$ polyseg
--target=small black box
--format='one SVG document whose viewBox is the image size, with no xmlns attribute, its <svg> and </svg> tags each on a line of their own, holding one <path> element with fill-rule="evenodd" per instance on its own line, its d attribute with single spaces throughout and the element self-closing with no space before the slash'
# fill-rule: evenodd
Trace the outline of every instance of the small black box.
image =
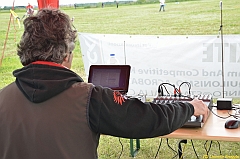
<svg viewBox="0 0 240 159">
<path fill-rule="evenodd" d="M 220 110 L 231 110 L 232 108 L 232 98 L 218 98 L 217 101 L 217 109 Z"/>
</svg>

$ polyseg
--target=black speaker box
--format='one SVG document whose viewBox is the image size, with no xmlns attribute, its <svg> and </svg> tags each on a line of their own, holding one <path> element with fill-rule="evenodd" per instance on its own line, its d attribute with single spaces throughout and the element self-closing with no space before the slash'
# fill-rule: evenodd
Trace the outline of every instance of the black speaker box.
<svg viewBox="0 0 240 159">
<path fill-rule="evenodd" d="M 232 108 L 232 98 L 218 98 L 217 101 L 217 109 L 220 110 L 231 110 Z"/>
</svg>

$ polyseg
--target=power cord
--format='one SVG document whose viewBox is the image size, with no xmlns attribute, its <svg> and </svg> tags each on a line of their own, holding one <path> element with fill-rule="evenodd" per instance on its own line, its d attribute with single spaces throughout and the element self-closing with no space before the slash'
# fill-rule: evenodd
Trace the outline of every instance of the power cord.
<svg viewBox="0 0 240 159">
<path fill-rule="evenodd" d="M 178 92 L 179 90 L 179 96 L 182 96 L 181 90 L 181 86 L 184 84 L 186 84 L 188 87 L 188 95 L 189 95 L 192 93 L 190 92 L 191 88 L 191 83 L 187 82 L 182 82 L 179 86 Z"/>
<path fill-rule="evenodd" d="M 118 159 L 120 159 L 123 152 L 123 145 L 119 136 L 119 142 L 121 145 L 121 151 L 119 156 Z"/>
<path fill-rule="evenodd" d="M 208 141 L 207 139 L 205 143 L 204 142 L 204 147 L 206 151 L 206 155 L 209 156 L 209 152 L 211 148 L 212 142 L 211 140 L 210 143 L 208 151 L 206 145 Z"/>
<path fill-rule="evenodd" d="M 212 109 L 208 109 L 212 112 L 211 113 L 220 118 L 225 119 L 230 118 L 228 117 L 233 117 L 237 119 L 240 118 L 240 116 L 239 112 L 240 108 L 236 108 L 236 107 L 233 109 L 232 110 L 235 111 L 235 114 L 231 114 L 230 112 L 231 110 L 228 110 L 228 116 L 222 117 L 224 116 L 220 116 L 215 113 L 214 112 Z M 211 106 L 214 107 L 218 107 L 216 106 Z"/>
<path fill-rule="evenodd" d="M 164 96 L 164 92 L 163 94 L 164 88 L 165 90 L 169 96 L 170 94 L 167 89 L 165 85 L 168 85 L 173 87 L 174 89 L 174 96 L 177 94 L 179 94 L 179 92 L 177 88 L 176 89 L 175 85 L 168 83 L 161 83 L 158 88 L 158 95 L 160 96 Z"/>
<path fill-rule="evenodd" d="M 181 97 L 185 97 L 192 100 L 194 99 L 194 95 L 192 98 L 191 95 L 191 84 L 188 82 L 182 82 L 179 86 L 178 90 L 175 86 L 175 85 L 168 83 L 161 83 L 158 88 L 158 95 L 160 96 L 164 96 L 164 90 L 166 91 L 167 95 L 171 96 L 167 89 L 165 85 L 169 85 L 173 87 L 174 89 L 174 97 L 178 96 Z M 224 117 L 220 116 L 213 112 L 211 108 L 208 109 L 213 113 L 211 114 L 213 114 L 218 117 L 221 118 L 225 119 L 230 117 L 239 118 L 240 112 L 240 108 L 235 107 L 234 111 L 235 110 L 236 111 L 235 114 L 230 114 L 230 111 L 228 111 L 229 116 Z M 181 140 L 179 143 L 179 148 L 178 153 L 170 146 L 167 138 L 167 144 L 170 149 L 175 152 L 179 155 L 179 158 L 183 158 L 183 152 L 181 148 L 181 143 L 185 143 L 186 146 L 187 140 Z M 188 87 L 188 95 L 182 95 L 181 88 L 183 84 L 186 84 Z M 206 145 L 208 141 L 206 141 L 204 145 L 207 155 L 208 155 L 212 145 L 212 140 L 210 143 L 208 151 Z M 191 139 L 191 143 L 195 154 L 197 158 L 198 159 L 199 159 L 199 157 L 197 153 L 192 140 Z M 162 142 L 162 138 L 158 149 L 158 150 L 155 156 L 155 158 L 156 158 L 160 149 L 161 144 Z M 218 142 L 220 154 L 221 154 L 220 143 Z M 176 155 L 172 158 L 174 158 L 178 155 Z M 216 106 L 211 106 L 214 107 Z"/>
<path fill-rule="evenodd" d="M 178 90 L 175 85 L 170 83 L 161 83 L 158 87 L 158 96 L 164 96 L 164 89 L 165 91 L 167 94 L 167 95 L 171 96 L 171 95 L 167 89 L 166 85 L 172 86 L 173 88 L 173 96 L 175 97 L 179 96 L 177 97 L 190 97 L 192 99 L 190 96 L 191 94 L 191 83 L 187 82 L 183 82 L 179 85 Z M 183 84 L 186 84 L 188 87 L 188 95 L 186 96 L 187 95 L 182 95 L 181 88 Z"/>
<path fill-rule="evenodd" d="M 187 141 L 188 140 L 184 139 L 180 141 L 178 145 L 179 150 L 178 148 L 178 154 L 180 159 L 183 159 L 183 150 L 184 150 L 187 143 Z M 184 143 L 185 144 L 183 149 L 182 151 L 181 143 Z"/>
<path fill-rule="evenodd" d="M 167 146 L 175 153 L 177 154 L 173 157 L 173 158 L 177 157 L 178 153 L 176 150 L 175 150 L 170 146 L 168 141 L 169 141 L 168 137 L 166 140 L 167 142 Z"/>
<path fill-rule="evenodd" d="M 210 141 L 209 147 L 207 151 L 207 149 L 206 145 L 208 141 L 207 139 L 205 143 L 204 142 L 204 147 L 206 151 L 206 155 L 209 156 L 209 153 L 212 146 L 213 141 Z M 217 141 L 220 154 L 221 156 L 222 154 L 219 141 Z"/>
<path fill-rule="evenodd" d="M 191 143 L 195 154 L 197 158 L 198 159 L 200 158 L 198 156 L 196 150 L 193 143 L 193 140 L 191 138 Z"/>
<path fill-rule="evenodd" d="M 154 159 L 156 159 L 157 156 L 160 150 L 160 149 L 162 142 L 162 138 L 160 138 L 160 141 L 157 152 L 156 153 Z"/>
<path fill-rule="evenodd" d="M 221 156 L 222 154 L 220 146 L 220 142 L 218 141 L 217 141 L 220 154 Z"/>
</svg>

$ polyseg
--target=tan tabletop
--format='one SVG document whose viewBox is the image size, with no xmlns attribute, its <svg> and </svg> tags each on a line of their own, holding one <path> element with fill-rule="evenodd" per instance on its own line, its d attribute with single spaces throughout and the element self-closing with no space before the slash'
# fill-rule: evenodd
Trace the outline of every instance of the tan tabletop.
<svg viewBox="0 0 240 159">
<path fill-rule="evenodd" d="M 227 141 L 239 142 L 240 140 L 240 127 L 236 129 L 227 129 L 225 128 L 225 124 L 226 120 L 233 118 L 231 117 L 232 118 L 223 119 L 218 117 L 210 112 L 210 114 L 206 122 L 203 126 L 202 128 L 181 128 L 175 131 L 168 135 L 162 136 L 160 137 L 167 138 L 187 139 L 207 140 Z M 217 115 L 225 117 L 229 116 L 228 111 L 226 110 L 216 110 L 214 107 L 213 110 Z"/>
</svg>

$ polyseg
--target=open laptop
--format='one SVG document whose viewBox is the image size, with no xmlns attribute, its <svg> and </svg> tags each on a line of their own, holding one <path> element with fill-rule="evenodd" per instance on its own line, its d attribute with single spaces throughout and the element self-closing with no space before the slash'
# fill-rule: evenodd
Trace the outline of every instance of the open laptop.
<svg viewBox="0 0 240 159">
<path fill-rule="evenodd" d="M 92 83 L 97 86 L 98 85 L 102 86 L 103 87 L 108 87 L 114 90 L 118 91 L 123 94 L 126 94 L 128 91 L 129 84 L 130 72 L 131 68 L 130 65 L 91 65 L 89 69 L 89 73 L 88 80 L 89 83 Z"/>
</svg>

